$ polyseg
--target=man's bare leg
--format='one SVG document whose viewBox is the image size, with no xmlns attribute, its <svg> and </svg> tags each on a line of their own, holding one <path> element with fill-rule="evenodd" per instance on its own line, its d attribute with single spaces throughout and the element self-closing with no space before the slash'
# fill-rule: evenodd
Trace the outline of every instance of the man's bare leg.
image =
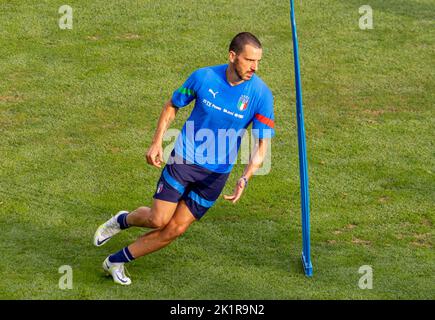
<svg viewBox="0 0 435 320">
<path fill-rule="evenodd" d="M 124 264 L 145 255 L 160 249 L 166 246 L 186 231 L 191 224 L 196 220 L 186 205 L 184 201 L 180 201 L 176 207 L 175 211 L 169 222 L 162 229 L 156 229 L 142 236 L 129 246 L 124 248 L 117 252 L 107 257 L 103 263 L 103 269 L 109 274 L 110 274 L 115 282 L 122 285 L 127 285 L 131 284 L 131 279 L 125 275 Z M 147 210 L 144 210 L 143 216 L 149 214 Z"/>
<path fill-rule="evenodd" d="M 131 254 L 135 259 L 165 247 L 178 237 L 183 234 L 196 219 L 190 211 L 182 199 L 177 206 L 173 216 L 163 229 L 154 230 L 138 238 L 135 242 L 128 246 L 128 248 Z"/>
<path fill-rule="evenodd" d="M 95 246 L 101 246 L 122 230 L 132 226 L 146 227 L 160 229 L 164 227 L 170 220 L 174 214 L 178 204 L 177 203 L 154 199 L 153 203 L 151 208 L 145 207 L 141 207 L 130 213 L 122 211 L 98 227 L 94 235 L 93 241 Z"/>
<path fill-rule="evenodd" d="M 169 202 L 157 199 L 154 199 L 151 208 L 144 206 L 140 207 L 128 214 L 126 221 L 129 226 L 145 227 L 150 228 L 162 228 L 167 225 L 170 220 L 173 216 L 178 204 L 178 203 Z"/>
</svg>

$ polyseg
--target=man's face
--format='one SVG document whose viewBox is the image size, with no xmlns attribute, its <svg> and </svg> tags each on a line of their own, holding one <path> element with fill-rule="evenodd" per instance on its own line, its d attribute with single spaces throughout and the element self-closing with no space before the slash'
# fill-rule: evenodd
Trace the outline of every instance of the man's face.
<svg viewBox="0 0 435 320">
<path fill-rule="evenodd" d="M 230 62 L 232 63 L 237 74 L 240 79 L 245 81 L 250 80 L 253 75 L 258 69 L 259 63 L 261 59 L 262 55 L 262 48 L 257 48 L 249 44 L 244 46 L 243 51 L 237 55 L 234 51 L 230 51 Z"/>
</svg>

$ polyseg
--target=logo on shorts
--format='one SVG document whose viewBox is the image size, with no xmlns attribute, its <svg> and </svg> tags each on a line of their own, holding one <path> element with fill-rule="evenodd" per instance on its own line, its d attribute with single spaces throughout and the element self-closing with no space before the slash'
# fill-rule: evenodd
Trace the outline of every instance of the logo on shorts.
<svg viewBox="0 0 435 320">
<path fill-rule="evenodd" d="M 245 95 L 242 95 L 239 99 L 237 106 L 237 108 L 241 111 L 242 111 L 246 110 L 248 105 L 249 99 L 249 97 Z"/>
<path fill-rule="evenodd" d="M 157 188 L 156 194 L 157 193 L 158 194 L 159 193 L 163 190 L 163 186 L 164 186 L 163 182 L 160 182 Z"/>
</svg>

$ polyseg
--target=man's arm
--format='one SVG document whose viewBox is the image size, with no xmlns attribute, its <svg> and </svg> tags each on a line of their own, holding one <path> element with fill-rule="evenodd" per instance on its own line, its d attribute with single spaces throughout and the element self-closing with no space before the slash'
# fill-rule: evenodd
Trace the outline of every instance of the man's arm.
<svg viewBox="0 0 435 320">
<path fill-rule="evenodd" d="M 165 104 L 160 115 L 155 133 L 153 138 L 152 143 L 146 154 L 147 163 L 159 168 L 160 168 L 163 161 L 163 150 L 162 146 L 163 138 L 164 134 L 169 127 L 170 124 L 175 118 L 178 108 L 174 106 L 170 98 Z"/>
<path fill-rule="evenodd" d="M 256 145 L 253 153 L 248 164 L 245 168 L 244 172 L 242 176 L 238 181 L 232 195 L 224 195 L 224 199 L 232 202 L 233 203 L 237 202 L 241 196 L 246 186 L 247 182 L 251 177 L 254 173 L 256 171 L 260 168 L 262 164 L 267 151 L 268 143 L 269 139 L 259 139 Z"/>
</svg>

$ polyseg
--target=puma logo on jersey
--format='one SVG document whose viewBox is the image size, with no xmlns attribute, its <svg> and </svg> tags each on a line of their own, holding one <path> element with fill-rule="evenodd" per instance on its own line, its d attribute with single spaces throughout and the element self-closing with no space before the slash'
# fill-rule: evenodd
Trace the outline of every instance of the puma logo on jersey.
<svg viewBox="0 0 435 320">
<path fill-rule="evenodd" d="M 215 99 L 216 97 L 216 95 L 220 92 L 213 92 L 212 88 L 211 90 L 210 88 L 209 91 L 213 96 Z"/>
</svg>

